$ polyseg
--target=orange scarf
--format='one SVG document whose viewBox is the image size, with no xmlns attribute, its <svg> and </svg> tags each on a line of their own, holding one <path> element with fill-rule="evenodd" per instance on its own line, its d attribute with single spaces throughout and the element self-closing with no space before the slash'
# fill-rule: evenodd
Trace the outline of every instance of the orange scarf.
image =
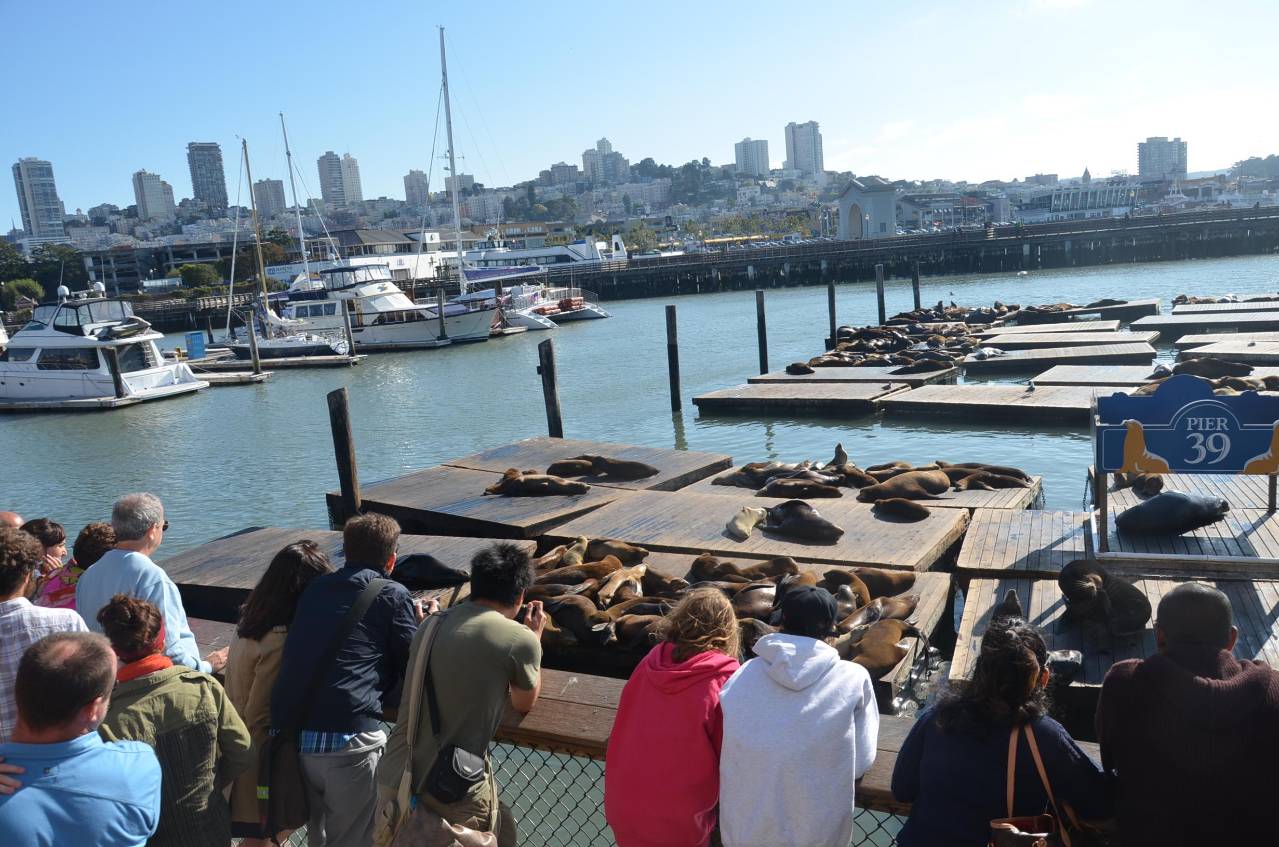
<svg viewBox="0 0 1279 847">
<path fill-rule="evenodd" d="M 117 682 L 126 682 L 173 666 L 172 660 L 160 652 L 126 664 L 119 669 L 117 676 Z"/>
</svg>

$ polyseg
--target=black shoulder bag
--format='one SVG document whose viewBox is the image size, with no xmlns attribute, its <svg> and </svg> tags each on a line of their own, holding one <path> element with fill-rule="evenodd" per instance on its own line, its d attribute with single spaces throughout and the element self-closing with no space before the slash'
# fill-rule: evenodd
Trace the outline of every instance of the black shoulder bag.
<svg viewBox="0 0 1279 847">
<path fill-rule="evenodd" d="M 307 707 L 313 700 L 342 647 L 381 591 L 391 581 L 374 577 L 361 592 L 348 611 L 333 640 L 318 662 L 295 712 L 286 726 L 268 738 L 265 748 L 260 752 L 257 790 L 259 817 L 265 837 L 274 839 L 276 833 L 301 827 L 309 820 L 309 804 L 299 758 L 298 736 Z"/>
<path fill-rule="evenodd" d="M 471 788 L 485 778 L 487 758 L 463 749 L 453 744 L 440 746 L 441 724 L 430 661 L 437 639 L 432 639 L 426 662 L 425 685 L 432 732 L 437 748 L 436 757 L 428 772 L 424 788 L 425 792 L 440 803 L 447 805 L 455 803 L 465 798 Z"/>
</svg>

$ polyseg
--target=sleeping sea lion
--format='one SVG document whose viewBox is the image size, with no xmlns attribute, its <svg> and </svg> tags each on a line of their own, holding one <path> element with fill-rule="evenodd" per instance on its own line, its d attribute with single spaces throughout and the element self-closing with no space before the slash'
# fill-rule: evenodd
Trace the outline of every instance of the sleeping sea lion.
<svg viewBox="0 0 1279 847">
<path fill-rule="evenodd" d="M 616 637 L 620 646 L 627 649 L 642 649 L 646 650 L 656 642 L 656 635 L 665 620 L 663 615 L 624 615 L 615 620 Z"/>
<path fill-rule="evenodd" d="M 590 461 L 582 459 L 570 459 L 555 462 L 548 466 L 546 473 L 563 477 L 584 476 L 592 473 L 592 465 Z"/>
<path fill-rule="evenodd" d="M 758 487 L 758 483 L 753 474 L 747 472 L 743 470 L 739 469 L 730 473 L 717 477 L 710 484 L 754 489 Z"/>
<path fill-rule="evenodd" d="M 1116 529 L 1123 534 L 1175 536 L 1212 524 L 1222 519 L 1230 509 L 1228 502 L 1218 497 L 1171 491 L 1165 491 L 1123 511 L 1115 520 Z"/>
<path fill-rule="evenodd" d="M 876 598 L 850 615 L 836 623 L 836 631 L 844 633 L 860 628 L 868 626 L 883 618 L 885 609 L 885 598 Z"/>
<path fill-rule="evenodd" d="M 765 622 L 770 619 L 778 586 L 771 582 L 758 582 L 749 584 L 736 594 L 731 601 L 734 612 L 738 618 L 755 618 Z"/>
<path fill-rule="evenodd" d="M 917 502 L 903 498 L 888 498 L 874 502 L 872 510 L 878 517 L 907 522 L 916 522 L 926 519 L 931 513 L 927 507 Z"/>
<path fill-rule="evenodd" d="M 534 584 L 538 585 L 559 584 L 579 584 L 589 579 L 603 580 L 623 567 L 619 559 L 613 556 L 607 556 L 598 561 L 557 568 L 538 575 Z"/>
<path fill-rule="evenodd" d="M 737 574 L 755 580 L 776 579 L 784 576 L 798 574 L 801 570 L 792 557 L 785 556 L 778 556 L 759 564 L 746 567 L 736 566 L 731 566 Z"/>
<path fill-rule="evenodd" d="M 688 588 L 689 583 L 681 578 L 667 576 L 650 567 L 646 571 L 641 581 L 641 589 L 644 596 L 661 597 L 675 597 L 679 592 Z"/>
<path fill-rule="evenodd" d="M 1114 490 L 1121 490 L 1125 488 L 1130 488 L 1138 495 L 1144 497 L 1152 496 L 1160 492 L 1163 487 L 1163 480 L 1160 475 L 1144 473 L 1129 473 L 1119 472 L 1114 474 Z"/>
<path fill-rule="evenodd" d="M 1254 367 L 1250 364 L 1230 362 L 1213 356 L 1207 356 L 1185 360 L 1176 364 L 1172 368 L 1173 374 L 1189 374 L 1205 378 L 1212 379 L 1229 376 L 1241 377 L 1250 375 Z"/>
<path fill-rule="evenodd" d="M 1103 625 L 1111 636 L 1130 637 L 1142 632 L 1151 618 L 1152 608 L 1150 601 L 1141 590 L 1126 580 L 1111 574 L 1095 560 L 1082 559 L 1069 562 L 1057 578 L 1066 608 L 1063 620 L 1094 621 Z"/>
<path fill-rule="evenodd" d="M 584 646 L 601 647 L 615 640 L 615 623 L 598 610 L 594 602 L 587 598 L 575 595 L 570 595 L 544 601 L 545 610 L 558 626 L 569 632 Z"/>
<path fill-rule="evenodd" d="M 568 549 L 567 545 L 558 545 L 543 555 L 532 560 L 531 563 L 536 571 L 553 568 L 559 565 L 563 557 Z"/>
<path fill-rule="evenodd" d="M 579 536 L 572 544 L 568 546 L 562 555 L 559 564 L 562 567 L 579 565 L 586 561 L 587 552 L 589 547 L 589 540 L 584 536 Z"/>
<path fill-rule="evenodd" d="M 640 596 L 628 600 L 615 602 L 602 613 L 608 618 L 615 621 L 624 614 L 643 615 L 665 615 L 674 607 L 674 603 L 654 598 Z"/>
<path fill-rule="evenodd" d="M 899 475 L 877 485 L 864 488 L 858 492 L 857 501 L 870 502 L 893 498 L 903 498 L 913 500 L 945 499 L 937 496 L 949 490 L 951 483 L 946 474 L 939 471 L 913 471 Z"/>
<path fill-rule="evenodd" d="M 902 366 L 890 372 L 890 376 L 895 375 L 902 375 L 928 373 L 952 368 L 953 364 L 929 358 L 920 359 L 909 365 Z"/>
<path fill-rule="evenodd" d="M 1030 487 L 1030 483 L 1016 477 L 1006 476 L 985 471 L 976 471 L 971 473 L 955 482 L 954 487 L 955 491 L 974 490 L 991 490 Z"/>
<path fill-rule="evenodd" d="M 585 461 L 590 463 L 593 474 L 615 480 L 635 480 L 642 479 L 656 475 L 660 473 L 659 469 L 646 463 L 630 460 L 626 460 L 591 454 L 584 454 L 572 458 L 573 461 Z"/>
<path fill-rule="evenodd" d="M 968 469 L 976 471 L 984 471 L 998 475 L 1014 477 L 1028 482 L 1032 481 L 1030 475 L 1018 468 L 977 462 L 957 463 L 952 463 L 936 460 L 935 465 L 944 470 L 955 468 L 962 469 Z"/>
<path fill-rule="evenodd" d="M 914 572 L 892 570 L 870 567 L 857 566 L 850 569 L 866 585 L 871 598 L 890 597 L 909 590 L 914 586 L 916 579 Z"/>
<path fill-rule="evenodd" d="M 632 590 L 638 595 L 640 588 L 640 582 L 648 568 L 644 565 L 640 564 L 616 570 L 609 574 L 598 591 L 597 596 L 600 604 L 606 607 L 611 604 L 615 596 L 625 586 L 632 585 Z"/>
<path fill-rule="evenodd" d="M 533 471 L 521 471 L 509 468 L 498 482 L 485 488 L 484 495 L 500 495 L 512 497 L 541 496 L 553 496 L 562 495 L 569 496 L 585 494 L 591 489 L 587 484 Z"/>
<path fill-rule="evenodd" d="M 844 534 L 844 530 L 823 517 L 814 507 L 802 500 L 789 500 L 767 509 L 767 521 L 763 527 L 765 531 L 811 543 L 833 544 Z"/>
<path fill-rule="evenodd" d="M 744 541 L 748 539 L 756 527 L 767 519 L 768 515 L 767 510 L 761 507 L 742 507 L 726 526 L 725 532 L 729 537 L 739 541 Z"/>
<path fill-rule="evenodd" d="M 753 618 L 747 618 L 738 620 L 739 642 L 739 661 L 744 663 L 753 657 L 753 648 L 756 642 L 765 635 L 777 632 L 776 628 L 761 620 Z"/>
<path fill-rule="evenodd" d="M 899 620 L 882 619 L 858 631 L 851 632 L 837 641 L 836 649 L 842 657 L 864 666 L 873 679 L 878 679 L 898 665 L 909 653 L 908 649 L 898 643 L 908 636 L 917 637 L 922 643 L 923 649 L 927 651 L 927 638 L 922 631 L 910 624 Z"/>
<path fill-rule="evenodd" d="M 647 549 L 621 541 L 606 539 L 592 539 L 589 543 L 587 549 L 587 557 L 592 561 L 599 560 L 611 555 L 616 557 L 622 565 L 629 566 L 639 564 L 650 553 Z"/>
<path fill-rule="evenodd" d="M 790 375 L 805 375 L 815 373 L 815 369 L 808 364 L 803 362 L 793 362 L 786 367 L 785 372 Z"/>
<path fill-rule="evenodd" d="M 847 588 L 852 594 L 855 601 L 855 608 L 860 608 L 871 602 L 872 596 L 866 584 L 855 574 L 850 571 L 840 568 L 832 568 L 824 573 L 818 584 L 833 594 L 843 588 Z"/>
<path fill-rule="evenodd" d="M 761 497 L 813 499 L 820 498 L 842 498 L 842 493 L 839 488 L 805 479 L 784 479 L 774 479 L 755 494 Z"/>
<path fill-rule="evenodd" d="M 893 462 L 883 463 L 867 467 L 865 471 L 869 473 L 880 471 L 897 469 L 906 470 L 912 469 L 910 463 L 903 461 L 895 461 Z"/>
<path fill-rule="evenodd" d="M 576 584 L 557 583 L 543 584 L 534 584 L 525 590 L 525 601 L 554 599 L 561 596 L 576 595 L 588 595 L 599 586 L 599 580 L 591 578 Z"/>
<path fill-rule="evenodd" d="M 850 463 L 834 470 L 834 474 L 837 478 L 836 484 L 843 487 L 862 488 L 872 485 L 878 484 L 878 480 Z"/>
</svg>

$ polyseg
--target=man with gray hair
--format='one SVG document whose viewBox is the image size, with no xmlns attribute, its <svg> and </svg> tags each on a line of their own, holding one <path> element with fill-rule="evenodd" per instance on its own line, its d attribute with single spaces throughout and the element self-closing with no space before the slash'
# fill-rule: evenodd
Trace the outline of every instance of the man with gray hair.
<svg viewBox="0 0 1279 847">
<path fill-rule="evenodd" d="M 204 672 L 216 672 L 225 665 L 226 650 L 218 651 L 210 655 L 207 662 L 201 659 L 195 638 L 189 626 L 179 591 L 166 572 L 154 563 L 150 557 L 160 545 L 168 525 L 161 502 L 152 494 L 138 493 L 124 496 L 114 504 L 111 521 L 116 537 L 116 545 L 80 576 L 76 590 L 76 607 L 92 631 L 102 632 L 96 615 L 117 593 L 149 601 L 160 610 L 164 620 L 165 654 L 176 663 Z"/>
</svg>

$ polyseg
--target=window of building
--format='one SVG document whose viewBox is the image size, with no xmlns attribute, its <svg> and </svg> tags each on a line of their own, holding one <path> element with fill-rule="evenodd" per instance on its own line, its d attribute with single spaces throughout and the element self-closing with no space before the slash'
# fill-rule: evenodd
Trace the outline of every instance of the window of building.
<svg viewBox="0 0 1279 847">
<path fill-rule="evenodd" d="M 37 363 L 38 370 L 96 370 L 99 366 L 97 350 L 90 348 L 53 348 L 42 350 Z"/>
</svg>

